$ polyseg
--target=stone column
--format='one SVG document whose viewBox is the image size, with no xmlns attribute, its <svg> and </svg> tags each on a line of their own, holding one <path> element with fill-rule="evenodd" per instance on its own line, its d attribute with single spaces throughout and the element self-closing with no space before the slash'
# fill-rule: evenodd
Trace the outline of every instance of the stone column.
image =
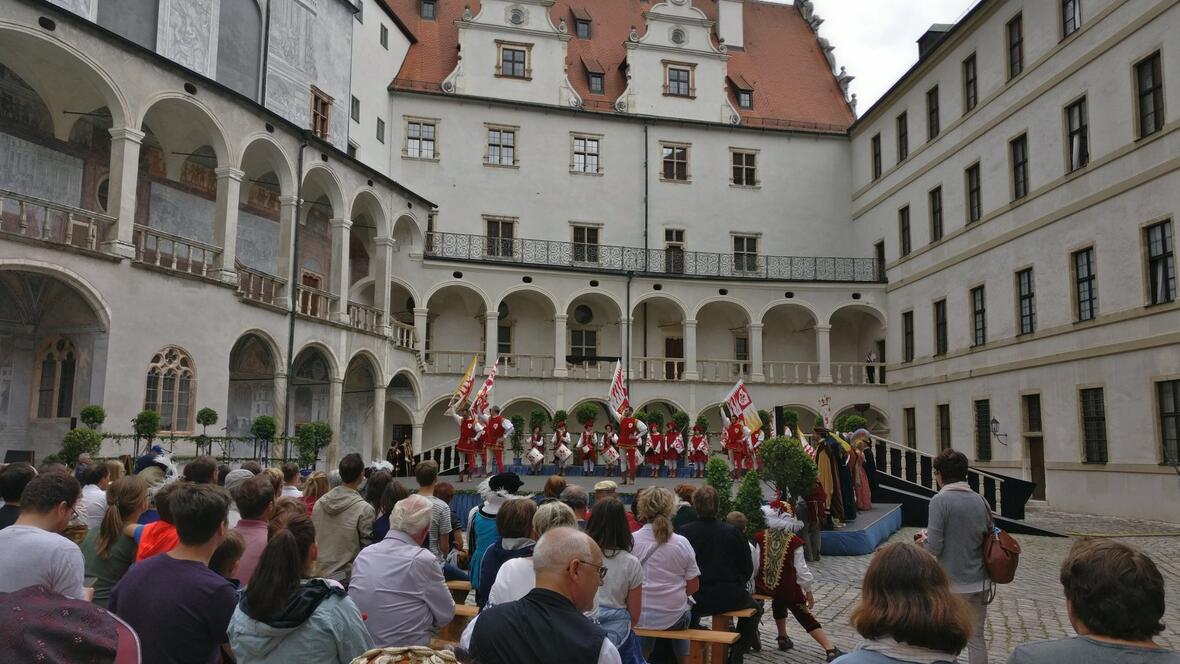
<svg viewBox="0 0 1180 664">
<path fill-rule="evenodd" d="M 241 183 L 245 173 L 238 169 L 230 167 L 220 167 L 215 170 L 217 181 L 216 206 L 213 244 L 221 249 L 221 256 L 218 266 L 218 278 L 223 282 L 237 284 L 236 263 L 236 245 Z"/>
<path fill-rule="evenodd" d="M 349 323 L 348 307 L 350 274 L 350 253 L 349 255 L 351 221 L 343 218 L 332 218 L 330 222 L 332 237 L 332 261 L 329 282 L 329 291 L 337 297 L 335 309 L 331 312 L 331 320 L 341 323 Z"/>
<path fill-rule="evenodd" d="M 623 372 L 625 377 L 631 373 L 631 367 L 630 356 L 633 355 L 629 338 L 631 319 L 624 317 L 619 320 L 619 327 L 620 341 L 619 354 Z"/>
<path fill-rule="evenodd" d="M 107 235 L 101 246 L 105 252 L 127 258 L 135 258 L 134 231 L 136 211 L 139 155 L 144 132 L 130 128 L 113 128 L 109 130 L 111 137 L 110 171 L 108 189 L 107 214 L 116 219 L 116 226 L 107 230 Z"/>
<path fill-rule="evenodd" d="M 558 378 L 564 378 L 568 376 L 568 370 L 565 362 L 566 348 L 567 324 L 568 314 L 556 314 L 554 322 L 554 362 L 553 377 Z"/>
<path fill-rule="evenodd" d="M 376 460 L 384 459 L 385 441 L 384 429 L 385 425 L 386 399 L 386 388 L 383 384 L 374 388 L 374 408 L 373 425 L 372 448 L 372 458 Z"/>
<path fill-rule="evenodd" d="M 419 352 L 424 354 L 426 351 L 428 312 L 427 308 L 419 306 L 413 309 L 416 338 L 416 348 Z"/>
<path fill-rule="evenodd" d="M 338 467 L 340 456 L 340 436 L 343 378 L 331 378 L 330 383 L 330 391 L 328 424 L 332 432 L 331 443 L 327 449 L 326 462 L 328 470 Z"/>
<path fill-rule="evenodd" d="M 498 358 L 498 326 L 499 316 L 497 311 L 493 310 L 485 312 L 486 329 L 485 336 L 485 354 L 484 373 L 487 374 L 496 363 Z"/>
<path fill-rule="evenodd" d="M 758 383 L 765 382 L 764 364 L 763 357 L 763 325 L 760 321 L 756 323 L 750 323 L 748 334 L 749 338 L 750 360 L 751 364 L 750 371 L 750 381 Z"/>
<path fill-rule="evenodd" d="M 297 265 L 292 274 L 292 261 L 294 249 L 294 238 L 295 230 L 298 220 L 296 216 L 299 200 L 296 196 L 280 196 L 279 240 L 276 264 L 276 274 L 285 284 L 281 294 L 276 303 L 285 308 L 289 308 L 292 300 L 296 297 L 296 288 L 299 278 Z"/>
<path fill-rule="evenodd" d="M 388 336 L 392 328 L 390 308 L 390 298 L 391 284 L 389 276 L 392 270 L 392 264 L 395 242 L 390 238 L 380 237 L 374 239 L 376 258 L 376 266 L 374 272 L 374 306 L 381 311 L 381 319 L 377 329 L 379 333 Z"/>
<path fill-rule="evenodd" d="M 424 448 L 424 441 L 422 440 L 423 430 L 423 425 L 419 423 L 412 424 L 412 447 L 414 454 L 420 454 Z"/>
<path fill-rule="evenodd" d="M 830 335 L 831 325 L 816 325 L 816 342 L 818 357 L 819 369 L 818 382 L 822 384 L 832 383 Z"/>
<path fill-rule="evenodd" d="M 697 361 L 697 337 L 696 333 L 697 323 L 696 319 L 689 319 L 684 321 L 684 342 L 685 368 L 683 375 L 683 380 L 699 380 L 699 375 Z"/>
<path fill-rule="evenodd" d="M 288 427 L 286 398 L 287 400 L 288 378 L 287 373 L 279 371 L 275 373 L 273 381 L 273 414 L 276 424 L 276 434 L 287 434 Z"/>
</svg>

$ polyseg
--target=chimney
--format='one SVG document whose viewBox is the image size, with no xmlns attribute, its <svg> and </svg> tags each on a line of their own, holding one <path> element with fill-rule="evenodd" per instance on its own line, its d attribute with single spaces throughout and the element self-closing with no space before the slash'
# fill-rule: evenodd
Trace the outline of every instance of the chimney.
<svg viewBox="0 0 1180 664">
<path fill-rule="evenodd" d="M 717 34 L 728 48 L 742 48 L 744 43 L 743 16 L 743 0 L 717 0 L 718 8 Z"/>
<path fill-rule="evenodd" d="M 919 60 L 923 59 L 930 52 L 936 47 L 950 30 L 954 27 L 953 24 L 933 24 L 917 41 L 919 49 Z"/>
</svg>

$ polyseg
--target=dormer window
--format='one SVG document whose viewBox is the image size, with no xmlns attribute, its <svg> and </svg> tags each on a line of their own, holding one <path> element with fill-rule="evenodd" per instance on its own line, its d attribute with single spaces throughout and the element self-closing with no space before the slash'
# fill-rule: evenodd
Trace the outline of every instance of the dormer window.
<svg viewBox="0 0 1180 664">
<path fill-rule="evenodd" d="M 420 5 L 420 14 L 422 19 L 429 20 L 435 20 L 437 16 L 437 0 L 421 0 Z"/>
<path fill-rule="evenodd" d="M 676 63 L 664 61 L 665 75 L 664 95 L 695 98 L 695 88 L 694 81 L 695 65 L 686 63 Z"/>
<path fill-rule="evenodd" d="M 737 97 L 738 99 L 738 104 L 741 109 L 753 109 L 753 95 L 752 91 L 738 91 Z"/>
<path fill-rule="evenodd" d="M 579 39 L 591 39 L 591 22 L 587 20 L 583 20 L 577 19 L 575 23 L 576 34 Z"/>
<path fill-rule="evenodd" d="M 737 101 L 738 107 L 744 110 L 749 110 L 753 108 L 753 86 L 740 74 L 731 73 L 727 78 L 734 92 Z"/>
<path fill-rule="evenodd" d="M 605 82 L 605 70 L 598 60 L 591 58 L 583 58 L 582 62 L 587 74 L 587 81 L 588 89 L 590 94 L 604 94 Z"/>
<path fill-rule="evenodd" d="M 531 45 L 497 40 L 496 42 L 499 49 L 496 74 L 499 77 L 526 79 L 531 79 L 531 73 L 530 59 Z"/>
<path fill-rule="evenodd" d="M 604 94 L 604 76 L 600 73 L 590 73 L 588 76 L 588 85 L 590 93 L 595 94 Z"/>
</svg>

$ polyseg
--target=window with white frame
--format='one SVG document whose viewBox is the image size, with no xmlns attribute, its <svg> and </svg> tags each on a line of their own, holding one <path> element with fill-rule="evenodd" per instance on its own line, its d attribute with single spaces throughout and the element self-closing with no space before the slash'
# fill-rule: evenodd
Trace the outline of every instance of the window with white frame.
<svg viewBox="0 0 1180 664">
<path fill-rule="evenodd" d="M 497 166 L 513 166 L 517 164 L 517 132 L 516 128 L 487 126 L 487 148 L 485 164 Z"/>
<path fill-rule="evenodd" d="M 733 254 L 734 271 L 739 272 L 753 272 L 758 270 L 758 237 L 754 235 L 740 235 L 736 234 L 732 236 L 733 242 Z"/>
<path fill-rule="evenodd" d="M 604 76 L 602 73 L 592 72 L 588 74 L 588 86 L 590 94 L 604 94 L 604 90 L 605 86 L 604 81 Z"/>
<path fill-rule="evenodd" d="M 582 19 L 575 19 L 575 28 L 576 34 L 579 39 L 591 39 L 591 21 Z"/>
<path fill-rule="evenodd" d="M 689 160 L 690 146 L 685 144 L 662 143 L 661 147 L 662 151 L 662 180 L 673 181 L 685 182 L 689 181 Z"/>
<path fill-rule="evenodd" d="M 407 119 L 406 134 L 405 156 L 420 159 L 437 159 L 436 143 L 437 123 L 434 121 L 418 119 Z"/>
<path fill-rule="evenodd" d="M 570 354 L 576 358 L 583 358 L 579 361 L 584 362 L 590 366 L 597 366 L 596 358 L 598 354 L 597 337 L 597 331 L 593 329 L 572 329 L 570 333 Z"/>
<path fill-rule="evenodd" d="M 421 0 L 420 5 L 420 15 L 422 19 L 429 20 L 435 20 L 437 16 L 437 0 Z"/>
<path fill-rule="evenodd" d="M 736 186 L 753 187 L 759 184 L 757 177 L 757 152 L 749 150 L 731 149 L 731 156 L 732 176 L 731 183 Z"/>
<path fill-rule="evenodd" d="M 1080 28 L 1082 18 L 1081 15 L 1081 0 L 1061 0 L 1062 38 L 1070 36 Z"/>
<path fill-rule="evenodd" d="M 671 274 L 681 274 L 684 272 L 685 260 L 685 230 L 676 228 L 668 228 L 664 230 L 665 242 L 665 272 Z"/>
<path fill-rule="evenodd" d="M 599 259 L 599 247 L 600 227 L 592 225 L 576 225 L 572 226 L 574 262 L 591 263 L 597 263 Z"/>
<path fill-rule="evenodd" d="M 676 63 L 665 61 L 664 92 L 665 96 L 691 97 L 695 96 L 695 87 L 694 83 L 695 65 L 687 63 Z"/>
<path fill-rule="evenodd" d="M 600 137 L 587 135 L 572 135 L 572 153 L 571 170 L 577 173 L 600 173 Z"/>
<path fill-rule="evenodd" d="M 508 42 L 497 40 L 499 52 L 496 68 L 496 75 L 500 77 L 527 79 L 531 78 L 531 65 L 530 61 L 532 45 L 522 43 Z"/>
</svg>

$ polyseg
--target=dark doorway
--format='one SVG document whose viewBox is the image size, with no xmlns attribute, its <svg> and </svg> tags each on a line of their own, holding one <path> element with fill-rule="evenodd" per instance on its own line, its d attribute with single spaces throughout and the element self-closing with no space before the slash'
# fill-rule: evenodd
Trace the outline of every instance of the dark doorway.
<svg viewBox="0 0 1180 664">
<path fill-rule="evenodd" d="M 684 362 L 675 360 L 684 357 L 684 343 L 683 338 L 666 338 L 664 355 L 667 360 L 665 364 L 665 379 L 670 380 L 680 380 L 684 369 Z"/>
</svg>

